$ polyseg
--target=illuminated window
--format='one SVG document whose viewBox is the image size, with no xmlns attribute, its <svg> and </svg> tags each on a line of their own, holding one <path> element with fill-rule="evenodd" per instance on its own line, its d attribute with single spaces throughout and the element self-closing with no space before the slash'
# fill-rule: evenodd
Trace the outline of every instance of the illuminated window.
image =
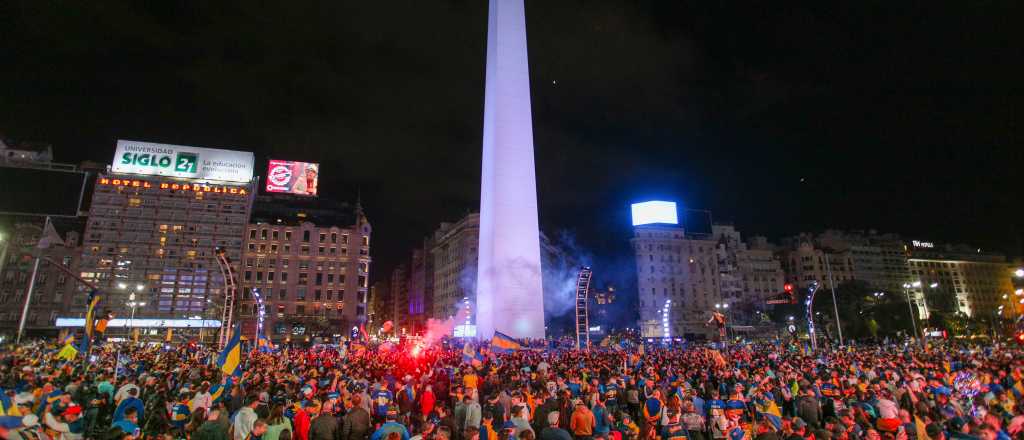
<svg viewBox="0 0 1024 440">
<path fill-rule="evenodd" d="M 166 224 L 163 224 L 159 225 L 159 230 L 162 232 L 166 232 L 168 229 L 168 225 Z"/>
<path fill-rule="evenodd" d="M 195 259 L 197 253 L 198 252 L 194 250 L 190 250 L 186 252 L 186 257 L 189 259 Z"/>
<path fill-rule="evenodd" d="M 172 231 L 176 232 L 180 232 L 181 231 L 184 229 L 183 225 L 175 225 L 172 227 Z"/>
<path fill-rule="evenodd" d="M 141 199 L 137 198 L 130 198 L 129 201 L 129 206 L 132 207 L 136 207 L 140 206 L 142 202 Z"/>
</svg>

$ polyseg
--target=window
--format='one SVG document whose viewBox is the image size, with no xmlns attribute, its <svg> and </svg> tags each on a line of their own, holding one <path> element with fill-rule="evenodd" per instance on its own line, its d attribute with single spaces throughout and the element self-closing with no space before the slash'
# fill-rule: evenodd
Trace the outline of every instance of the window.
<svg viewBox="0 0 1024 440">
<path fill-rule="evenodd" d="M 279 290 L 279 300 L 285 300 L 287 295 L 287 290 L 283 288 Z M 283 307 L 282 305 L 279 305 L 279 309 Z"/>
<path fill-rule="evenodd" d="M 319 301 L 322 299 L 322 293 L 320 289 L 315 289 L 314 292 L 314 300 Z"/>
<path fill-rule="evenodd" d="M 257 271 L 256 274 L 256 281 L 258 282 L 262 282 L 263 276 L 263 272 L 261 271 Z"/>
<path fill-rule="evenodd" d="M 307 242 L 307 244 L 310 240 L 310 231 L 306 230 L 307 231 L 303 231 L 303 242 Z"/>
<path fill-rule="evenodd" d="M 275 241 L 279 239 L 279 231 L 275 230 L 273 231 L 272 232 L 272 240 L 276 240 Z"/>
<path fill-rule="evenodd" d="M 332 300 L 333 292 L 333 290 L 329 289 L 326 292 L 326 300 Z"/>
<path fill-rule="evenodd" d="M 364 235 L 363 237 L 362 235 L 362 246 L 369 246 L 369 236 Z"/>
<path fill-rule="evenodd" d="M 321 243 L 325 242 L 326 238 L 326 234 L 324 233 L 320 233 L 319 236 L 319 242 Z"/>
<path fill-rule="evenodd" d="M 331 232 L 331 243 L 337 243 L 337 235 L 339 234 Z"/>
<path fill-rule="evenodd" d="M 299 301 L 305 301 L 306 297 L 306 288 L 304 287 L 298 287 L 296 290 L 296 300 Z"/>
<path fill-rule="evenodd" d="M 261 240 L 267 240 L 268 234 L 268 230 L 266 229 L 262 229 L 261 232 Z"/>
<path fill-rule="evenodd" d="M 270 282 L 274 281 L 274 276 L 275 272 L 271 271 L 267 272 L 267 281 Z"/>
<path fill-rule="evenodd" d="M 325 247 L 321 246 L 319 247 L 318 248 L 318 253 L 319 255 L 323 255 L 325 251 Z"/>
<path fill-rule="evenodd" d="M 244 280 L 246 281 L 250 281 L 252 278 L 252 271 L 245 271 L 244 276 Z"/>
<path fill-rule="evenodd" d="M 303 316 L 305 313 L 305 306 L 303 305 L 297 305 L 296 308 L 296 315 L 301 316 Z"/>
<path fill-rule="evenodd" d="M 299 285 L 307 285 L 308 283 L 308 273 L 302 272 L 303 273 L 299 273 L 299 277 L 298 282 Z"/>
<path fill-rule="evenodd" d="M 250 230 L 249 238 L 253 240 L 257 239 L 256 238 L 256 231 L 257 230 L 254 229 Z"/>
<path fill-rule="evenodd" d="M 281 304 L 277 304 L 277 317 L 280 318 L 284 318 L 285 314 L 285 305 Z M 282 300 L 284 295 L 283 294 L 284 292 L 282 291 Z"/>
<path fill-rule="evenodd" d="M 323 278 L 323 274 L 319 272 L 315 274 L 315 285 L 322 285 Z"/>
<path fill-rule="evenodd" d="M 327 280 L 328 284 L 330 284 L 334 282 L 334 274 L 330 274 L 330 272 L 327 276 Z"/>
<path fill-rule="evenodd" d="M 292 237 L 292 235 L 291 231 L 287 230 L 285 232 L 285 239 L 286 241 L 290 241 Z"/>
<path fill-rule="evenodd" d="M 288 273 L 286 272 L 281 272 L 281 276 L 280 279 L 282 283 L 288 282 L 287 281 L 288 277 Z"/>
</svg>

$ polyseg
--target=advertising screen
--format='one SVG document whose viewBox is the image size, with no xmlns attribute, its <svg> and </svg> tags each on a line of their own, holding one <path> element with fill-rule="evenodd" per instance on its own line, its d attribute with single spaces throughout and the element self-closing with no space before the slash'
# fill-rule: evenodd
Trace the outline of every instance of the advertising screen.
<svg viewBox="0 0 1024 440">
<path fill-rule="evenodd" d="M 317 196 L 319 164 L 314 163 L 274 160 L 270 160 L 268 165 L 266 191 L 273 193 L 283 193 L 306 196 Z"/>
<path fill-rule="evenodd" d="M 251 181 L 254 171 L 254 153 L 247 152 L 122 140 L 118 140 L 114 160 L 111 168 L 112 172 L 185 178 L 215 181 L 246 183 Z"/>
<path fill-rule="evenodd" d="M 646 202 L 632 204 L 632 218 L 634 226 L 650 224 L 678 224 L 678 216 L 676 203 L 667 201 L 650 201 Z"/>
</svg>

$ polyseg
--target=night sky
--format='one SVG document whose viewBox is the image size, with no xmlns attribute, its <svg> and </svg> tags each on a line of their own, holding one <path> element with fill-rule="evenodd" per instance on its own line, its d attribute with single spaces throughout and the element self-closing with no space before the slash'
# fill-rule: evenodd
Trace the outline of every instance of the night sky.
<svg viewBox="0 0 1024 440">
<path fill-rule="evenodd" d="M 872 228 L 932 241 L 960 241 L 1019 255 L 1024 232 L 1022 114 L 1024 42 L 1021 1 L 936 2 L 586 1 L 526 1 L 541 225 L 549 235 L 575 237 L 582 252 L 594 255 L 596 278 L 621 283 L 634 269 L 628 246 L 628 203 L 654 197 L 669 197 L 690 208 L 713 210 L 715 221 L 732 221 L 746 235 L 782 235 L 827 228 Z M 439 223 L 478 208 L 486 30 L 486 1 L 252 2 L 142 2 L 0 1 L 0 133 L 11 139 L 54 143 L 58 162 L 111 161 L 116 138 L 255 151 L 259 170 L 268 158 L 321 162 L 321 195 L 353 202 L 359 192 L 374 228 L 375 279 L 384 275 Z"/>
</svg>

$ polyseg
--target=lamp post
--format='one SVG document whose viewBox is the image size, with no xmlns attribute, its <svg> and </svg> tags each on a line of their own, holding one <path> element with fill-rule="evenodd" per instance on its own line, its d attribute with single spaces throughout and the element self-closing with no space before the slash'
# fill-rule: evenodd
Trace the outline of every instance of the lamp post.
<svg viewBox="0 0 1024 440">
<path fill-rule="evenodd" d="M 912 283 L 904 283 L 903 285 L 906 297 L 908 304 L 908 308 L 910 315 L 912 326 L 913 331 L 916 338 L 921 339 L 917 329 L 916 322 L 913 311 L 913 304 L 909 293 L 911 288 L 917 288 L 922 285 L 920 281 L 916 281 Z"/>
<path fill-rule="evenodd" d="M 729 303 L 716 303 L 715 306 L 716 310 L 721 310 L 722 315 L 727 318 L 726 313 L 729 308 Z M 725 333 L 727 339 L 729 335 L 728 332 L 728 321 L 726 319 L 725 329 Z"/>
<path fill-rule="evenodd" d="M 136 301 L 136 293 L 140 292 L 146 287 L 142 284 L 136 284 L 133 289 L 129 294 L 128 300 L 125 304 L 131 308 L 129 323 L 130 332 L 135 332 L 134 321 L 135 312 L 137 307 L 144 307 L 147 303 L 144 301 Z M 122 282 L 118 284 L 118 287 L 123 290 L 128 288 L 127 284 Z"/>
</svg>

